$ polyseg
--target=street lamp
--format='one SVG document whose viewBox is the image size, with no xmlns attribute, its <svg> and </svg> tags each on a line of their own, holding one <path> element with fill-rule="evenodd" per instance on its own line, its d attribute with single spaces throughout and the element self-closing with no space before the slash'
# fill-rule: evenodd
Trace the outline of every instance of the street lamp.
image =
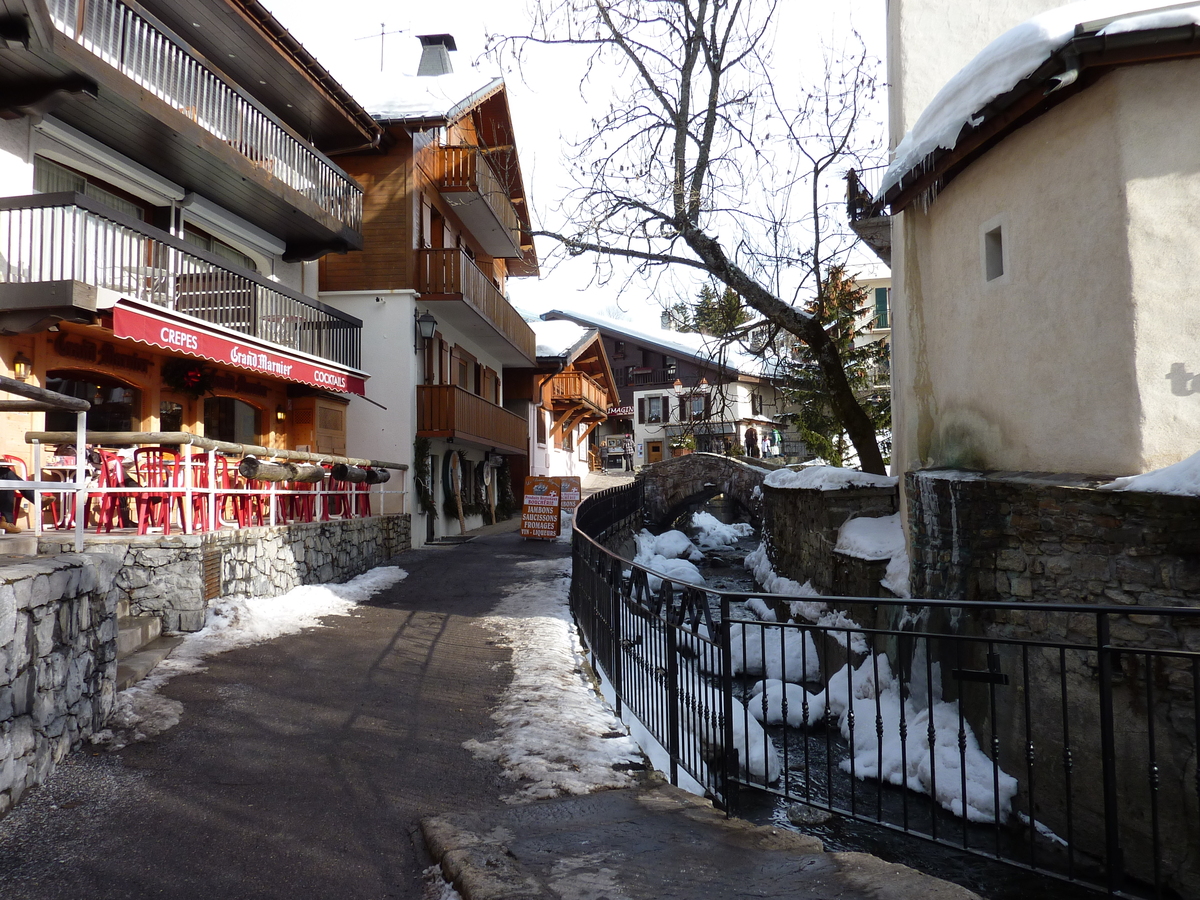
<svg viewBox="0 0 1200 900">
<path fill-rule="evenodd" d="M 21 352 L 19 350 L 13 360 L 13 376 L 17 381 L 26 382 L 32 374 L 32 361 Z"/>
<path fill-rule="evenodd" d="M 418 350 L 422 347 L 422 342 L 430 340 L 434 337 L 437 327 L 437 320 L 427 309 L 423 314 L 417 315 L 416 310 L 414 310 L 415 323 L 418 341 L 414 348 Z"/>
</svg>

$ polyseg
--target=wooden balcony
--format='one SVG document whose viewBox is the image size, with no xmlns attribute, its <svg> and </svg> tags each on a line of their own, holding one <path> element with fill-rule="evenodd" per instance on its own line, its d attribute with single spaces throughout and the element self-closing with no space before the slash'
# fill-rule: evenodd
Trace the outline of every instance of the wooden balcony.
<svg viewBox="0 0 1200 900">
<path fill-rule="evenodd" d="M 504 183 L 481 152 L 474 147 L 443 147 L 438 149 L 438 189 L 443 199 L 450 205 L 488 255 L 499 258 L 516 258 L 522 255 L 519 218 Z"/>
<path fill-rule="evenodd" d="M 528 420 L 460 387 L 452 385 L 427 385 L 417 387 L 417 434 L 422 437 L 451 439 L 497 450 L 504 453 L 526 455 L 529 429 Z"/>
<path fill-rule="evenodd" d="M 431 310 L 437 318 L 451 323 L 498 357 L 504 366 L 529 366 L 536 362 L 536 338 L 532 330 L 494 285 L 460 249 L 433 249 L 418 251 L 417 289 L 421 294 L 420 303 L 435 303 Z"/>
<path fill-rule="evenodd" d="M 608 392 L 597 382 L 585 373 L 579 372 L 568 372 L 555 375 L 552 380 L 552 400 L 556 404 L 584 405 L 599 413 L 605 413 L 608 406 Z"/>
</svg>

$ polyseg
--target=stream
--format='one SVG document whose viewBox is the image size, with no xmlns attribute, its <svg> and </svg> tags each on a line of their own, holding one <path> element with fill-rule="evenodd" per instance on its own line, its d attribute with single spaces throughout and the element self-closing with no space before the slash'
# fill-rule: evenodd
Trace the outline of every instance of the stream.
<svg viewBox="0 0 1200 900">
<path fill-rule="evenodd" d="M 834 814 L 753 789 L 743 789 L 738 800 L 738 816 L 755 823 L 802 832 L 820 838 L 829 851 L 865 851 L 889 862 L 899 863 L 974 890 L 987 900 L 1026 900 L 1031 896 L 1054 896 L 1063 900 L 1093 900 L 1101 894 L 1088 888 L 1000 863 L 947 845 L 908 835 L 894 829 Z M 965 841 L 982 852 L 1019 858 L 1018 853 L 1029 851 L 1023 835 L 1010 828 L 970 824 L 940 808 L 926 795 L 873 780 L 856 780 L 838 766 L 851 752 L 838 730 L 819 725 L 806 730 L 771 725 L 766 729 L 784 764 L 789 795 L 813 797 L 841 808 L 856 809 L 898 827 L 906 818 L 912 827 L 926 832 L 935 825 L 939 839 L 960 844 Z M 758 529 L 727 549 L 709 552 L 697 565 L 709 588 L 734 592 L 761 592 L 742 562 L 761 543 Z M 1039 838 L 1034 845 L 1038 867 L 1066 869 L 1065 852 L 1050 840 Z M 748 521 L 740 508 L 718 496 L 701 508 L 727 524 Z M 734 618 L 756 618 L 739 603 L 731 607 Z M 696 533 L 687 527 L 688 515 L 676 525 L 691 537 Z M 744 678 L 743 695 L 760 678 Z M 1099 873 L 1087 872 L 1095 880 Z"/>
</svg>

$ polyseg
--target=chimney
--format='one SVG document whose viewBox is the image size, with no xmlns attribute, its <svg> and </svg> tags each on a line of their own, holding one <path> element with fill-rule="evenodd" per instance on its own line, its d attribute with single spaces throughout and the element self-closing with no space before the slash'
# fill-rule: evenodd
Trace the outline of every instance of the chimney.
<svg viewBox="0 0 1200 900">
<path fill-rule="evenodd" d="M 451 34 L 418 35 L 422 48 L 422 54 L 417 73 L 418 76 L 435 76 L 452 73 L 453 69 L 448 52 L 457 50 L 454 38 Z"/>
</svg>

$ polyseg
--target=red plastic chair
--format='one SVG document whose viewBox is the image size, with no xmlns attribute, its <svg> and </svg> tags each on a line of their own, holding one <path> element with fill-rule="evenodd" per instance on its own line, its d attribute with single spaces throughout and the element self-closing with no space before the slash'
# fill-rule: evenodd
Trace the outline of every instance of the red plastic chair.
<svg viewBox="0 0 1200 900">
<path fill-rule="evenodd" d="M 242 524 L 238 511 L 237 498 L 228 493 L 234 486 L 234 477 L 231 473 L 227 457 L 218 453 L 213 453 L 213 464 L 215 476 L 216 496 L 216 522 L 211 520 L 211 510 L 208 493 L 209 487 L 209 453 L 191 455 L 193 479 L 193 487 L 198 493 L 193 494 L 193 523 L 198 530 L 218 530 L 223 524 L 235 522 Z M 230 505 L 231 499 L 234 516 L 232 520 L 226 517 L 226 512 Z"/>
<path fill-rule="evenodd" d="M 99 455 L 101 462 L 95 471 L 95 485 L 87 491 L 84 507 L 85 519 L 94 512 L 96 517 L 96 534 L 111 532 L 116 519 L 128 495 L 112 493 L 108 488 L 119 488 L 124 486 L 124 463 L 120 456 L 114 452 L 96 448 L 90 451 Z M 74 526 L 74 497 L 68 497 L 68 509 L 63 518 L 62 528 L 70 528 Z M 99 505 L 94 509 L 94 503 Z"/>
<path fill-rule="evenodd" d="M 137 493 L 137 507 L 138 535 L 147 534 L 150 527 L 162 527 L 164 535 L 169 535 L 173 508 L 178 507 L 181 524 L 184 520 L 184 503 L 177 451 L 159 447 L 135 449 L 134 456 L 136 477 L 141 487 L 150 489 Z"/>
<path fill-rule="evenodd" d="M 356 514 L 360 517 L 366 518 L 371 516 L 370 495 L 370 485 L 364 482 L 353 485 L 354 493 L 354 497 L 353 502 Z M 368 467 L 367 471 L 372 471 Z"/>
<path fill-rule="evenodd" d="M 328 521 L 332 515 L 347 519 L 353 517 L 353 503 L 351 497 L 352 484 L 344 481 L 334 479 L 330 475 L 327 479 L 327 490 L 322 517 L 322 521 Z M 333 467 L 329 464 L 323 464 L 328 471 Z"/>
</svg>

